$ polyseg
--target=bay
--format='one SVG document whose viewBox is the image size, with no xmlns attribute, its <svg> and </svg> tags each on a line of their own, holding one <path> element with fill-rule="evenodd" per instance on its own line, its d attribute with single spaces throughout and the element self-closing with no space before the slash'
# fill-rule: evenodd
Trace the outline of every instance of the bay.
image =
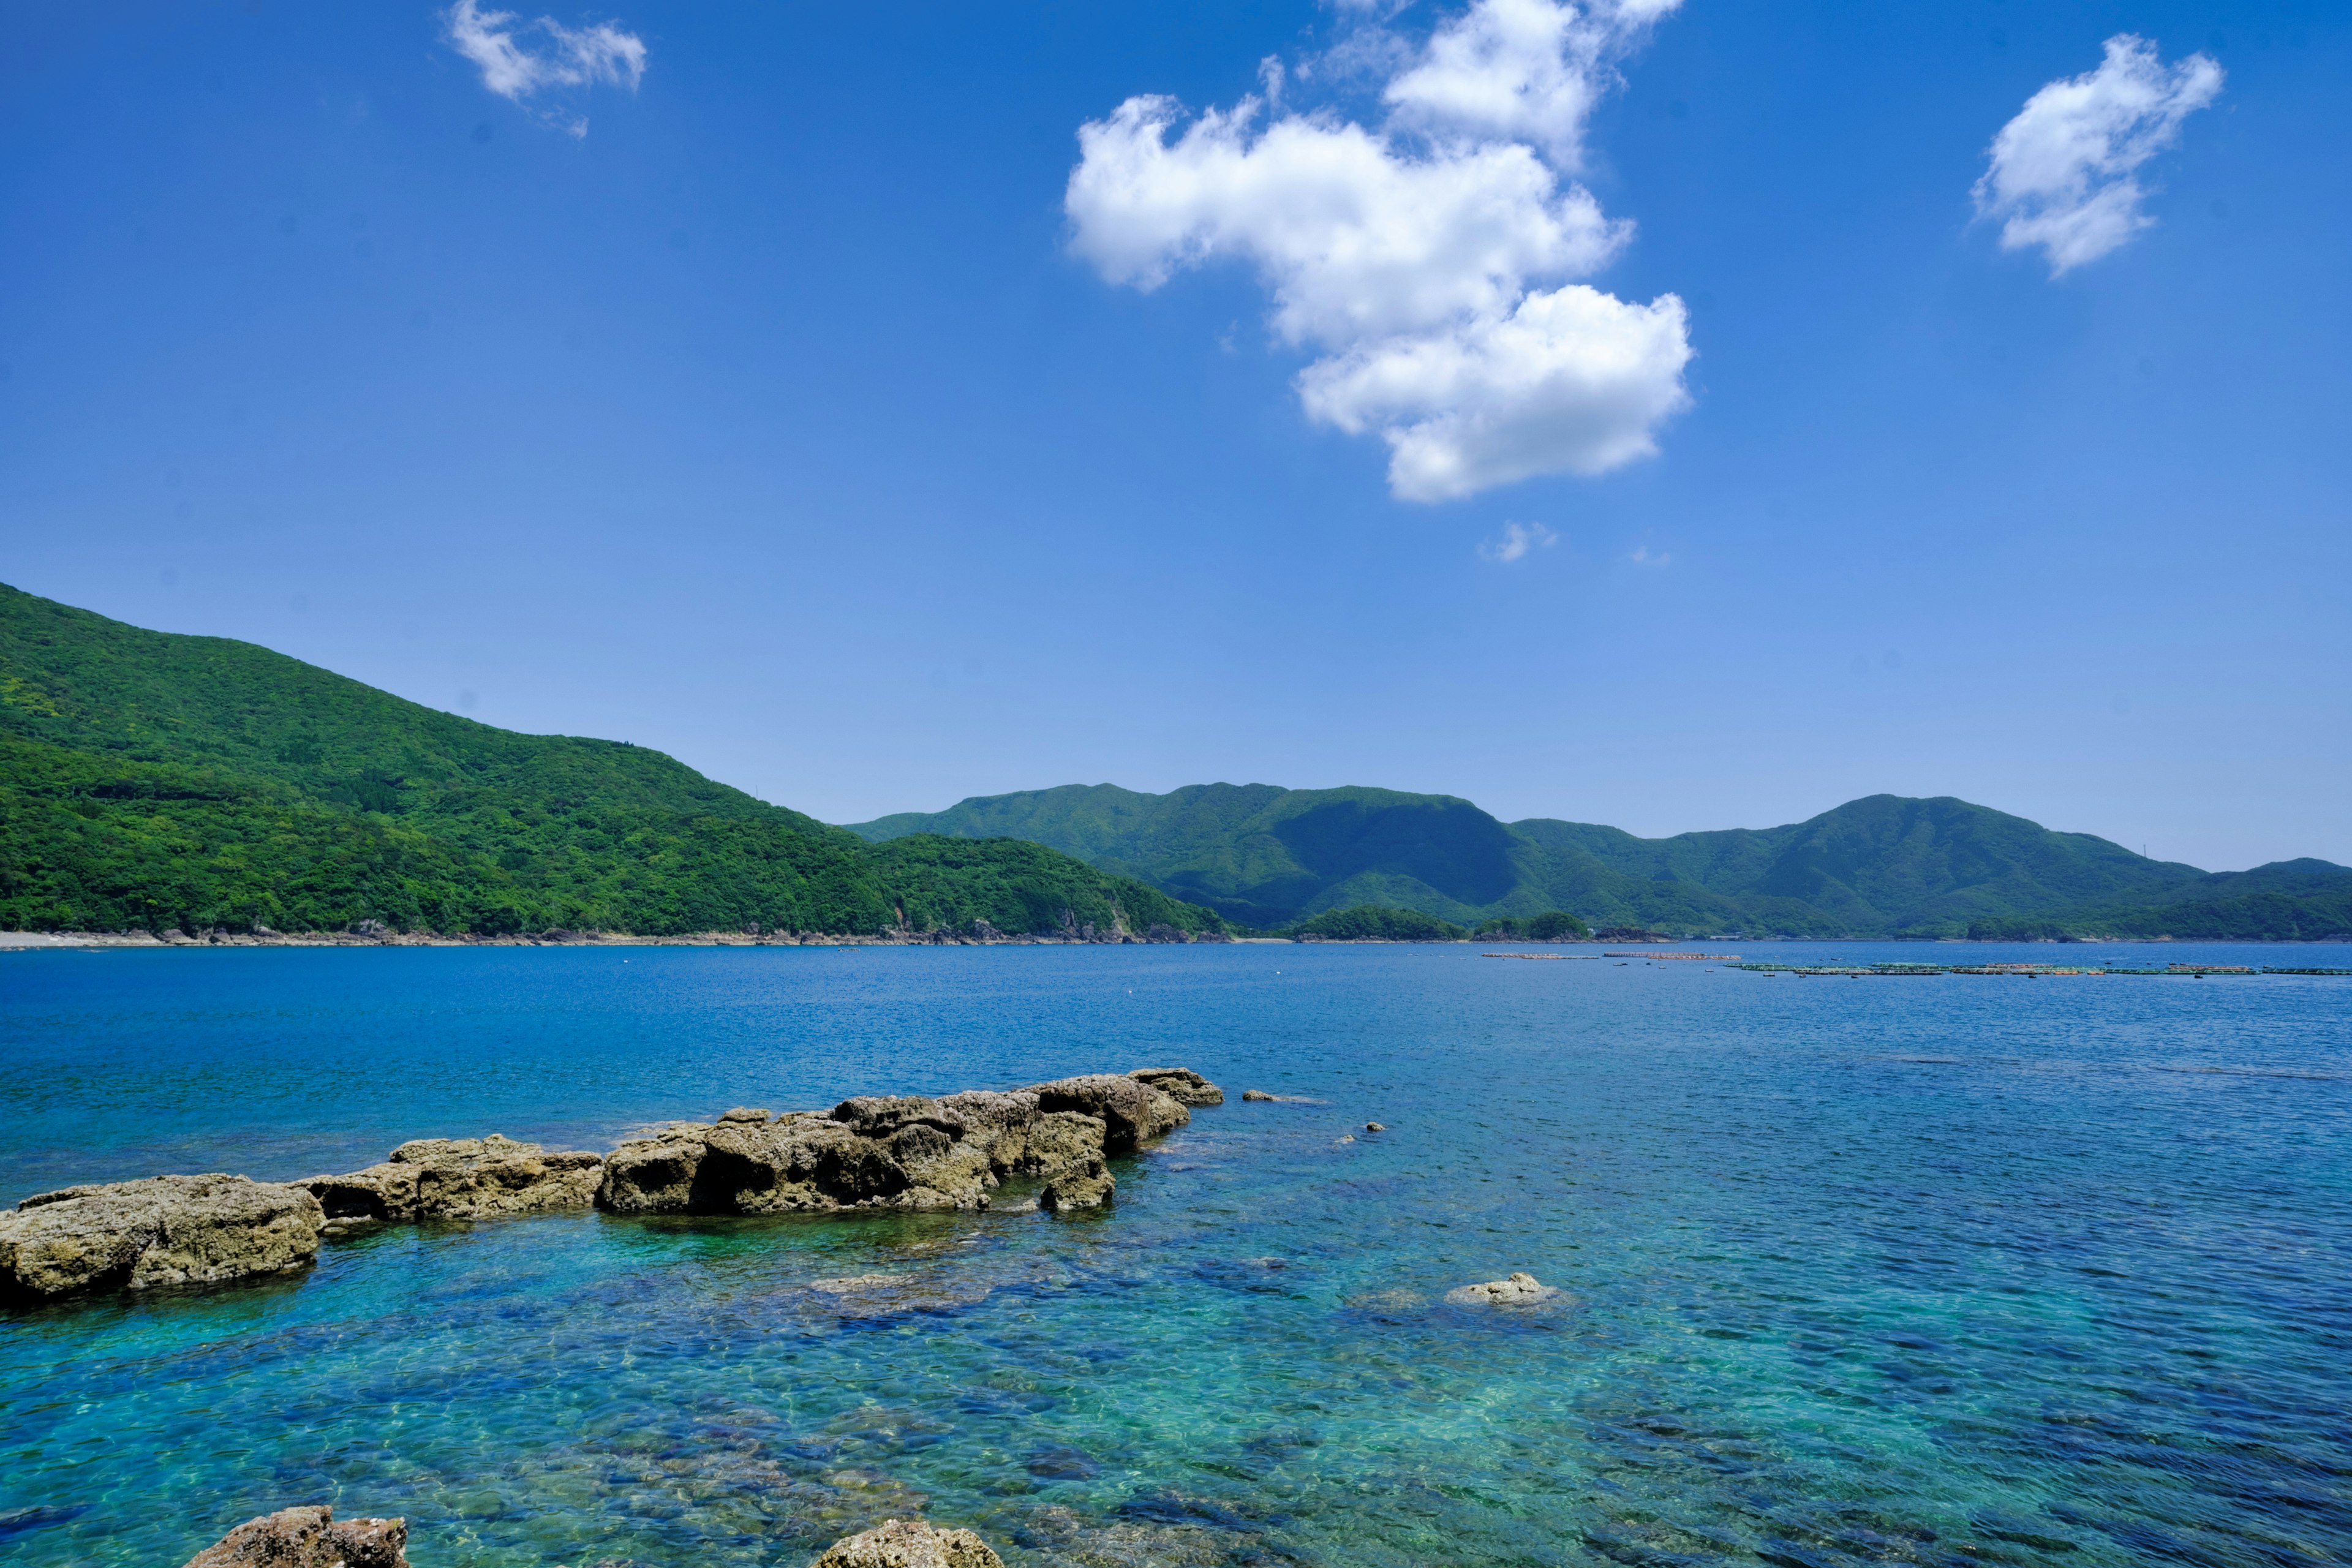
<svg viewBox="0 0 2352 1568">
<path fill-rule="evenodd" d="M 981 1530 L 1012 1562 L 1034 1563 L 2312 1563 L 2352 1557 L 2352 980 L 2322 977 L 1794 980 L 1685 962 L 1494 963 L 1474 946 L 1166 948 L 259 950 L 0 954 L 0 1199 L 79 1181 L 217 1168 L 278 1179 L 370 1163 L 404 1138 L 488 1131 L 601 1150 L 646 1121 L 1157 1065 L 1195 1066 L 1232 1097 L 1118 1171 L 1117 1208 L 1081 1219 L 1027 1214 L 728 1222 L 570 1216 L 386 1231 L 329 1245 L 310 1274 L 253 1287 L 20 1309 L 0 1317 L 0 1554 L 22 1563 L 178 1563 L 253 1513 L 303 1501 L 410 1518 L 413 1560 L 425 1565 L 800 1563 L 848 1531 L 910 1511 Z M 2096 963 L 2294 963 L 2275 950 L 2173 944 L 2063 950 Z M 1522 1268 L 1564 1292 L 1535 1309 L 1449 1306 L 1447 1289 Z M 1916 944 L 1769 944 L 1728 950 L 1790 963 L 1937 958 Z M 2053 950 L 1969 948 L 1967 957 L 2049 961 Z"/>
</svg>

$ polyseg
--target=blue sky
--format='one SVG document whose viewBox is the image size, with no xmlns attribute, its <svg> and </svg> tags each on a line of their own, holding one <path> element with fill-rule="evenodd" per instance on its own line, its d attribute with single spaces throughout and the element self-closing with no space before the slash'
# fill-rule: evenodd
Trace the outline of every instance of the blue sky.
<svg viewBox="0 0 2352 1568">
<path fill-rule="evenodd" d="M 1559 91 L 1505 111 L 1446 97 L 1433 34 L 1477 53 L 1461 6 L 530 7 L 475 36 L 504 37 L 545 75 L 513 97 L 430 5 L 49 7 L 21 15 L 0 66 L 0 579 L 152 626 L 250 639 L 502 726 L 625 737 L 761 795 L 842 821 L 1026 786 L 1364 783 L 1462 795 L 1507 816 L 1608 821 L 1646 835 L 1800 818 L 1876 791 L 1954 795 L 2223 869 L 2305 853 L 2352 862 L 2352 20 L 2339 6 L 1986 3 L 1580 12 Z M 1384 171 L 1425 184 L 1528 169 L 1557 233 L 1509 265 L 1457 263 L 1450 219 L 1406 204 L 1434 257 L 1380 276 L 1300 258 L 1314 153 L 1353 131 Z M 2055 277 L 2057 241 L 2004 248 L 2004 224 L 2072 221 L 1994 140 L 2050 84 L 2102 69 L 2107 40 L 2137 37 L 2160 102 L 2119 129 Z M 1479 355 L 1533 302 L 1591 309 L 1538 346 L 1571 380 L 1626 334 L 1570 412 L 1496 392 L 1499 350 L 1445 381 L 1423 352 Z M 1163 124 L 1088 156 L 1103 179 L 1074 187 L 1084 128 L 1168 94 Z M 1177 182 L 1179 153 L 1223 158 L 1214 181 Z"/>
</svg>

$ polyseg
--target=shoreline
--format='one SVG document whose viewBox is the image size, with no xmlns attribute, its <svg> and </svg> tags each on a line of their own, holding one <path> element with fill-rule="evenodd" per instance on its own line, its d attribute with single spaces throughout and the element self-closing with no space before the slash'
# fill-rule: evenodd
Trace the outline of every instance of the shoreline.
<svg viewBox="0 0 2352 1568">
<path fill-rule="evenodd" d="M 567 931 L 489 935 L 406 932 L 278 932 L 267 930 L 256 932 L 63 932 L 0 931 L 0 952 L 261 948 L 501 947 L 800 947 L 1231 945 L 1301 944 L 1300 939 L 1276 936 L 1211 936 L 1166 941 L 1124 932 L 1083 936 L 992 933 L 984 937 L 945 933 L 836 934 L 709 931 L 667 935 Z M 1675 941 L 1738 941 L 1752 944 L 1795 942 L 1992 946 L 2221 945 L 2279 948 L 2344 946 L 2349 939 L 2179 938 L 2168 936 L 1999 940 L 1961 938 L 1830 937 L 1694 937 Z M 1412 941 L 1373 937 L 1312 940 L 1304 946 L 1368 945 L 1523 947 L 1601 947 L 1600 941 L 1547 942 L 1505 937 Z M 1671 942 L 1630 942 L 1620 940 L 1615 945 L 1666 947 Z"/>
</svg>

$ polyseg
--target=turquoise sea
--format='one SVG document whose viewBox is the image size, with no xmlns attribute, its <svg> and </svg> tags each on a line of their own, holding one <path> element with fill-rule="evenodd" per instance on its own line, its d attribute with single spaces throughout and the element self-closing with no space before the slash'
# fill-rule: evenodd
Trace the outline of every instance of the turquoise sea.
<svg viewBox="0 0 2352 1568">
<path fill-rule="evenodd" d="M 801 1564 L 835 1537 L 896 1513 L 972 1526 L 1019 1564 L 2320 1563 L 2352 1560 L 2352 978 L 1790 979 L 1678 962 L 1496 962 L 1474 947 L 279 950 L 0 954 L 0 1200 L 76 1181 L 215 1168 L 281 1178 L 370 1163 L 405 1137 L 490 1132 L 601 1149 L 646 1121 L 1176 1063 L 1206 1071 L 1232 1099 L 1118 1171 L 1114 1211 L 812 1221 L 528 1219 L 331 1241 L 312 1273 L 268 1284 L 0 1314 L 0 1558 L 13 1564 L 177 1563 L 250 1515 L 302 1501 L 409 1518 L 417 1566 Z M 2294 963 L 2276 949 L 1964 949 L 1967 957 Z M 1522 1268 L 1565 1292 L 1534 1310 L 1448 1307 L 1444 1291 Z M 1779 943 L 1728 950 L 1783 961 L 1948 958 L 1956 950 Z M 1242 1104 L 1245 1087 L 1306 1101 Z"/>
</svg>

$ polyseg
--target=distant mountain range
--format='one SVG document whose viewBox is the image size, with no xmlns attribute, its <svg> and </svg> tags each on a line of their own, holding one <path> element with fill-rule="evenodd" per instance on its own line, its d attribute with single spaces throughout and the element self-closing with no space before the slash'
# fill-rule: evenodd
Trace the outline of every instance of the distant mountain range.
<svg viewBox="0 0 2352 1568">
<path fill-rule="evenodd" d="M 1643 839 L 1610 826 L 1537 818 L 1505 824 L 1463 798 L 1360 787 L 1317 790 L 1214 784 L 1151 795 L 1108 785 L 1076 785 L 970 799 L 938 814 L 898 814 L 850 827 L 877 844 L 910 835 L 1020 838 L 1053 847 L 1254 928 L 1276 928 L 1332 910 L 1364 904 L 1409 909 L 1465 925 L 1561 909 L 1601 927 L 1644 927 L 1689 935 L 2042 938 L 2097 936 L 2305 940 L 2352 935 L 2352 868 L 2307 858 L 2221 875 L 2147 858 L 2095 836 L 2050 831 L 2031 821 L 1954 798 L 1863 797 L 1799 824 Z"/>
<path fill-rule="evenodd" d="M 368 921 L 400 931 L 494 935 L 560 928 L 662 935 L 719 931 L 920 937 L 926 933 L 1166 937 L 1222 928 L 1214 914 L 1034 843 L 906 838 L 883 847 L 709 780 L 665 754 L 618 742 L 516 733 L 432 710 L 261 647 L 228 639 L 155 633 L 0 585 L 0 930 L 337 931 Z"/>
</svg>

